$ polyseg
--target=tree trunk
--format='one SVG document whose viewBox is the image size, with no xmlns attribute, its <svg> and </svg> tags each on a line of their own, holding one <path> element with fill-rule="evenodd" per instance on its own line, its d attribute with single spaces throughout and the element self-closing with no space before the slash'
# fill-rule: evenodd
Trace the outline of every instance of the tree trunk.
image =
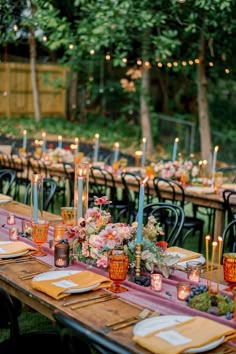
<svg viewBox="0 0 236 354">
<path fill-rule="evenodd" d="M 29 39 L 30 59 L 31 74 L 32 88 L 34 108 L 35 119 L 37 123 L 41 120 L 41 116 L 39 100 L 39 94 L 37 81 L 36 68 L 36 43 L 35 39 L 34 30 L 33 28 L 30 28 L 29 35 Z M 31 2 L 32 16 L 33 16 L 34 11 L 34 7 Z"/>
<path fill-rule="evenodd" d="M 74 71 L 73 71 L 70 73 L 71 77 L 68 89 L 67 109 L 67 120 L 70 121 L 76 120 L 78 112 L 78 73 Z"/>
<path fill-rule="evenodd" d="M 211 154 L 211 135 L 209 118 L 208 111 L 207 88 L 207 81 L 205 63 L 205 51 L 206 41 L 203 33 L 202 35 L 199 47 L 199 56 L 200 62 L 197 66 L 197 78 L 198 100 L 199 122 L 200 140 L 201 152 L 201 156 L 202 160 L 207 160 L 209 172 L 211 169 L 211 165 L 212 161 Z"/>
<path fill-rule="evenodd" d="M 146 137 L 147 141 L 147 156 L 151 156 L 153 153 L 153 140 L 151 127 L 151 123 L 149 106 L 148 99 L 150 96 L 150 80 L 149 69 L 144 69 L 141 79 L 141 83 L 140 112 L 141 121 L 142 135 L 144 137 Z"/>
</svg>

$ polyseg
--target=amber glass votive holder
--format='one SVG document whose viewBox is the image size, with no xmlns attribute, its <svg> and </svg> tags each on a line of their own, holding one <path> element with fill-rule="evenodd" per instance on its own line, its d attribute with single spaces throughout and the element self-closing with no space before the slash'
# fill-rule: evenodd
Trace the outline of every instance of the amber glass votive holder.
<svg viewBox="0 0 236 354">
<path fill-rule="evenodd" d="M 116 293 L 124 292 L 128 290 L 128 289 L 122 286 L 121 285 L 121 284 L 126 278 L 128 272 L 129 260 L 127 255 L 125 255 L 123 250 L 121 249 L 114 249 L 109 257 L 109 266 L 108 264 L 109 277 L 113 282 L 111 286 L 107 289 L 109 290 Z"/>
<path fill-rule="evenodd" d="M 77 209 L 76 207 L 61 207 L 61 211 L 62 223 L 68 226 L 74 226 L 76 225 Z"/>
<path fill-rule="evenodd" d="M 187 276 L 189 280 L 195 282 L 199 282 L 200 280 L 202 268 L 202 263 L 200 262 L 194 261 L 190 261 L 186 263 Z"/>
<path fill-rule="evenodd" d="M 58 242 L 55 246 L 54 255 L 54 264 L 56 267 L 63 268 L 69 266 L 69 244 L 67 240 L 62 239 L 62 240 Z"/>
<path fill-rule="evenodd" d="M 160 274 L 151 274 L 151 289 L 155 291 L 161 291 L 162 289 L 162 275 Z"/>
<path fill-rule="evenodd" d="M 177 292 L 177 298 L 180 300 L 184 301 L 189 294 L 190 294 L 191 290 L 191 284 L 186 282 L 180 282 L 176 284 Z"/>
<path fill-rule="evenodd" d="M 224 280 L 227 284 L 228 282 L 229 288 L 232 290 L 235 286 L 236 288 L 236 253 L 227 253 L 223 255 L 223 266 Z"/>
</svg>

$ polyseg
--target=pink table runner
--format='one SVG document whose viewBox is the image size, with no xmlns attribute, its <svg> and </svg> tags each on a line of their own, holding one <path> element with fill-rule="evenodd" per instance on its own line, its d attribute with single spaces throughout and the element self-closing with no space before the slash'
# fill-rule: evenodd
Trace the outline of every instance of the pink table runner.
<svg viewBox="0 0 236 354">
<path fill-rule="evenodd" d="M 156 292 L 149 287 L 144 287 L 136 284 L 128 280 L 124 281 L 123 285 L 127 287 L 129 291 L 119 294 L 119 297 L 154 311 L 158 311 L 163 315 L 182 315 L 197 316 L 195 315 L 206 317 L 229 326 L 236 328 L 236 322 L 233 320 L 228 320 L 223 316 L 216 316 L 193 309 L 187 306 L 186 302 L 177 299 L 176 284 L 180 281 L 184 281 L 189 282 L 186 273 L 177 270 L 176 269 L 169 279 L 163 278 L 163 284 L 161 292 Z M 5 209 L 0 209 L 0 240 L 9 240 L 9 229 L 10 225 L 7 225 L 7 217 L 9 213 Z M 99 274 L 107 276 L 107 271 L 73 260 L 68 269 L 75 269 L 82 270 L 89 269 Z M 49 264 L 54 266 L 54 254 L 52 249 L 50 249 L 48 244 L 43 247 L 48 252 L 47 256 L 40 259 Z M 15 225 L 21 232 L 21 223 L 24 218 L 19 215 L 15 215 Z M 19 239 L 29 244 L 34 245 L 31 241 L 21 236 Z M 50 227 L 49 232 L 49 240 L 52 239 L 53 227 Z M 206 280 L 202 279 L 200 283 L 202 284 L 206 284 Z M 220 289 L 223 293 L 224 285 L 220 285 Z"/>
</svg>

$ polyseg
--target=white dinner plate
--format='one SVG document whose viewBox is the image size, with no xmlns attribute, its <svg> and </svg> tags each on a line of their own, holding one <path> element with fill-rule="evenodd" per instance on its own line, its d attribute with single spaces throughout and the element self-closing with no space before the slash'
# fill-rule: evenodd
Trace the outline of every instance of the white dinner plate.
<svg viewBox="0 0 236 354">
<path fill-rule="evenodd" d="M 0 204 L 8 203 L 12 201 L 14 199 L 12 197 L 2 194 L 0 194 Z"/>
<path fill-rule="evenodd" d="M 133 330 L 133 334 L 136 336 L 144 336 L 152 332 L 166 328 L 188 320 L 192 317 L 188 316 L 183 316 L 169 315 L 167 316 L 161 316 L 149 318 L 139 322 L 134 326 Z M 202 346 L 198 348 L 193 348 L 185 350 L 183 353 L 190 354 L 198 353 L 202 353 L 213 349 L 220 345 L 223 341 L 224 340 L 224 336 L 222 336 L 222 337 L 206 345 Z"/>
<path fill-rule="evenodd" d="M 33 281 L 37 281 L 54 280 L 59 279 L 66 276 L 78 273 L 82 272 L 81 271 L 75 270 L 62 270 L 60 271 L 55 271 L 42 273 L 38 275 L 36 275 L 33 279 Z M 69 294 L 78 293 L 83 293 L 91 290 L 99 286 L 100 283 L 96 283 L 92 285 L 87 287 L 81 288 L 75 288 L 69 289 L 64 291 L 64 293 L 71 293 Z"/>
<path fill-rule="evenodd" d="M 26 251 L 18 252 L 20 253 L 8 254 L 0 253 L 0 259 L 14 258 L 19 257 L 23 255 L 24 255 L 30 251 L 28 250 L 24 250 Z M 1 244 L 7 244 L 13 242 L 11 241 L 0 241 L 0 246 L 1 248 Z"/>
<path fill-rule="evenodd" d="M 205 257 L 203 256 L 201 256 L 199 257 L 185 261 L 179 262 L 177 263 L 178 267 L 185 268 L 186 268 L 186 263 L 189 261 L 195 261 L 199 262 L 203 264 L 205 264 Z"/>
<path fill-rule="evenodd" d="M 186 191 L 190 191 L 198 194 L 211 194 L 215 193 L 215 191 L 213 187 L 197 186 L 187 186 L 186 189 Z"/>
</svg>

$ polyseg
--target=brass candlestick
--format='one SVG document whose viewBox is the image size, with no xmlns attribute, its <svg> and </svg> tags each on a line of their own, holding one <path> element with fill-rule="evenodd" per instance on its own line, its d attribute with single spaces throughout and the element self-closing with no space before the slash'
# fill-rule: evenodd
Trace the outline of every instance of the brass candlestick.
<svg viewBox="0 0 236 354">
<path fill-rule="evenodd" d="M 136 276 L 140 276 L 141 272 L 141 251 L 142 245 L 140 244 L 136 244 L 135 257 L 135 274 Z"/>
</svg>

